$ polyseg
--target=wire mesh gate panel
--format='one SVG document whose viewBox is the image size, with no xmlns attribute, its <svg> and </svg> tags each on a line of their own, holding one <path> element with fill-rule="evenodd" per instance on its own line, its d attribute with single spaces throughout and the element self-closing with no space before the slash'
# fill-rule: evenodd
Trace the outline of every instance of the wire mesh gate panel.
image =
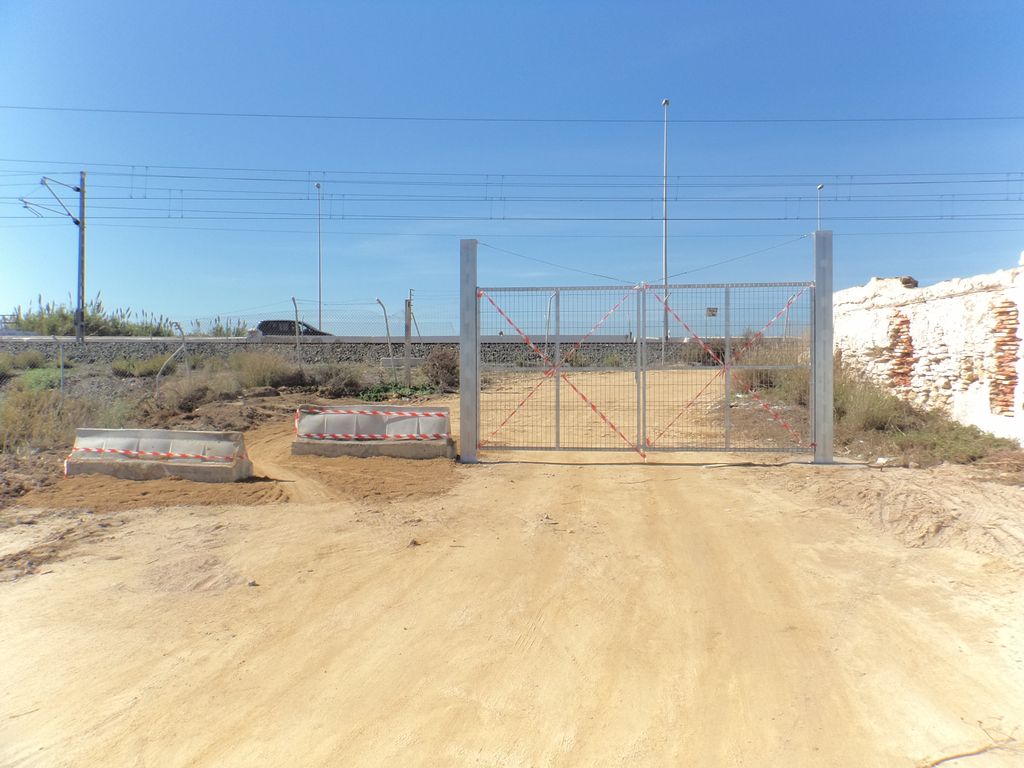
<svg viewBox="0 0 1024 768">
<path fill-rule="evenodd" d="M 809 412 L 813 285 L 809 283 L 761 283 L 755 284 L 674 285 L 628 287 L 486 288 L 477 290 L 479 321 L 478 369 L 480 373 L 479 447 L 498 449 L 633 450 L 642 455 L 657 450 L 811 451 Z"/>
</svg>

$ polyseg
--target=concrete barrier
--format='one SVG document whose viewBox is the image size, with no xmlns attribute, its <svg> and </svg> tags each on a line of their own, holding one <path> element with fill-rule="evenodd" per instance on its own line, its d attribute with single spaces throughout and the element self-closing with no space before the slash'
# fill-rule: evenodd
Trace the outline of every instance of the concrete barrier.
<svg viewBox="0 0 1024 768">
<path fill-rule="evenodd" d="M 65 462 L 65 475 L 104 474 L 120 478 L 139 480 L 176 477 L 203 482 L 233 482 L 252 476 L 252 466 L 246 452 L 242 433 L 173 430 L 121 429 L 85 429 L 77 429 L 74 447 Z"/>
<path fill-rule="evenodd" d="M 291 452 L 296 455 L 351 456 L 385 456 L 420 459 L 445 457 L 455 458 L 455 444 L 451 436 L 449 408 L 435 406 L 410 406 L 360 403 L 323 406 L 303 405 L 297 409 L 295 417 L 296 436 Z"/>
</svg>

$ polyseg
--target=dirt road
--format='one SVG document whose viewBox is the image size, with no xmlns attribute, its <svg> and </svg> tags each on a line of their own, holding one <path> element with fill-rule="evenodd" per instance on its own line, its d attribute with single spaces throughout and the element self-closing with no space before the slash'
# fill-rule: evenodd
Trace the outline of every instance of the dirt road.
<svg viewBox="0 0 1024 768">
<path fill-rule="evenodd" d="M 916 547 L 871 511 L 870 487 L 959 498 L 961 480 L 942 471 L 884 476 L 873 470 L 800 466 L 706 466 L 707 457 L 661 454 L 643 465 L 635 455 L 507 454 L 494 463 L 455 467 L 445 462 L 341 462 L 288 456 L 288 429 L 274 426 L 248 437 L 257 466 L 291 501 L 262 493 L 258 504 L 173 507 L 174 491 L 153 492 L 152 508 L 89 513 L 91 532 L 45 557 L 30 574 L 0 584 L 0 766 L 447 766 L 1018 766 L 1024 764 L 1024 608 L 1017 543 L 1024 490 L 986 484 L 984 503 L 1006 527 L 991 547 Z M 8 511 L 1 552 L 58 532 L 64 517 L 27 508 Z"/>
</svg>

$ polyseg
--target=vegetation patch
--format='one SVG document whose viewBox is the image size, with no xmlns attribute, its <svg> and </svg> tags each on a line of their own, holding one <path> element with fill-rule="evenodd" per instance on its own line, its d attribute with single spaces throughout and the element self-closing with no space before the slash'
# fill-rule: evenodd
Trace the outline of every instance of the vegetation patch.
<svg viewBox="0 0 1024 768">
<path fill-rule="evenodd" d="M 457 349 L 445 347 L 436 347 L 430 351 L 423 364 L 421 370 L 428 383 L 440 391 L 454 391 L 459 385 L 459 353 Z"/>
<path fill-rule="evenodd" d="M 406 399 L 434 394 L 436 390 L 433 386 L 427 384 L 408 386 L 383 382 L 364 390 L 359 395 L 360 399 L 370 402 L 378 402 L 396 399 Z"/>
<path fill-rule="evenodd" d="M 306 382 L 301 368 L 273 354 L 241 352 L 230 357 L 230 366 L 237 376 L 239 385 L 244 388 L 264 387 L 301 386 Z"/>
<path fill-rule="evenodd" d="M 13 358 L 13 367 L 22 370 L 30 370 L 42 368 L 46 365 L 45 357 L 38 350 L 27 350 L 16 354 Z"/>
<path fill-rule="evenodd" d="M 6 452 L 27 449 L 49 449 L 69 446 L 73 442 L 75 428 L 84 425 L 93 411 L 93 406 L 86 401 L 73 398 L 61 398 L 59 393 L 51 389 L 32 390 L 19 387 L 5 394 L 0 403 L 0 451 Z"/>
<path fill-rule="evenodd" d="M 111 371 L 114 376 L 121 378 L 146 378 L 156 376 L 162 369 L 165 375 L 173 374 L 177 367 L 177 362 L 173 360 L 168 361 L 168 355 L 159 354 L 140 360 L 133 360 L 125 358 L 114 360 L 111 364 Z"/>
<path fill-rule="evenodd" d="M 26 371 L 22 374 L 19 380 L 21 387 L 27 390 L 34 391 L 40 391 L 50 389 L 58 389 L 61 381 L 61 372 L 57 369 L 46 369 L 40 368 Z"/>
<path fill-rule="evenodd" d="M 137 313 L 132 308 L 107 310 L 98 293 L 96 298 L 86 304 L 84 316 L 86 336 L 173 336 L 173 325 L 171 319 L 141 311 Z M 35 308 L 30 304 L 26 310 L 20 306 L 14 307 L 12 320 L 8 323 L 10 327 L 32 333 L 49 336 L 74 336 L 74 309 L 71 303 L 45 302 L 39 295 Z"/>
<path fill-rule="evenodd" d="M 920 408 L 898 398 L 839 360 L 834 370 L 834 398 L 835 444 L 838 452 L 864 459 L 883 457 L 898 459 L 902 464 L 933 465 L 943 462 L 972 463 L 989 456 L 1019 449 L 1015 441 L 994 436 L 975 427 L 961 424 L 941 413 Z M 807 405 L 809 390 L 808 373 L 804 370 L 766 371 L 734 371 L 740 382 L 762 391 L 768 400 L 792 405 Z"/>
</svg>

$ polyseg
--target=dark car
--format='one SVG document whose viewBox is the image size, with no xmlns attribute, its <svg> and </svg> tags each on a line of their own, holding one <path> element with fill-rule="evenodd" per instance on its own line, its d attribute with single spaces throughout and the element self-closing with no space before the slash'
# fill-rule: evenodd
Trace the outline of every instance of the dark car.
<svg viewBox="0 0 1024 768">
<path fill-rule="evenodd" d="M 292 320 L 264 320 L 258 324 L 256 330 L 266 336 L 285 336 L 294 337 L 296 334 L 296 321 Z M 304 322 L 298 321 L 298 335 L 303 336 L 326 336 L 331 335 Z"/>
</svg>

